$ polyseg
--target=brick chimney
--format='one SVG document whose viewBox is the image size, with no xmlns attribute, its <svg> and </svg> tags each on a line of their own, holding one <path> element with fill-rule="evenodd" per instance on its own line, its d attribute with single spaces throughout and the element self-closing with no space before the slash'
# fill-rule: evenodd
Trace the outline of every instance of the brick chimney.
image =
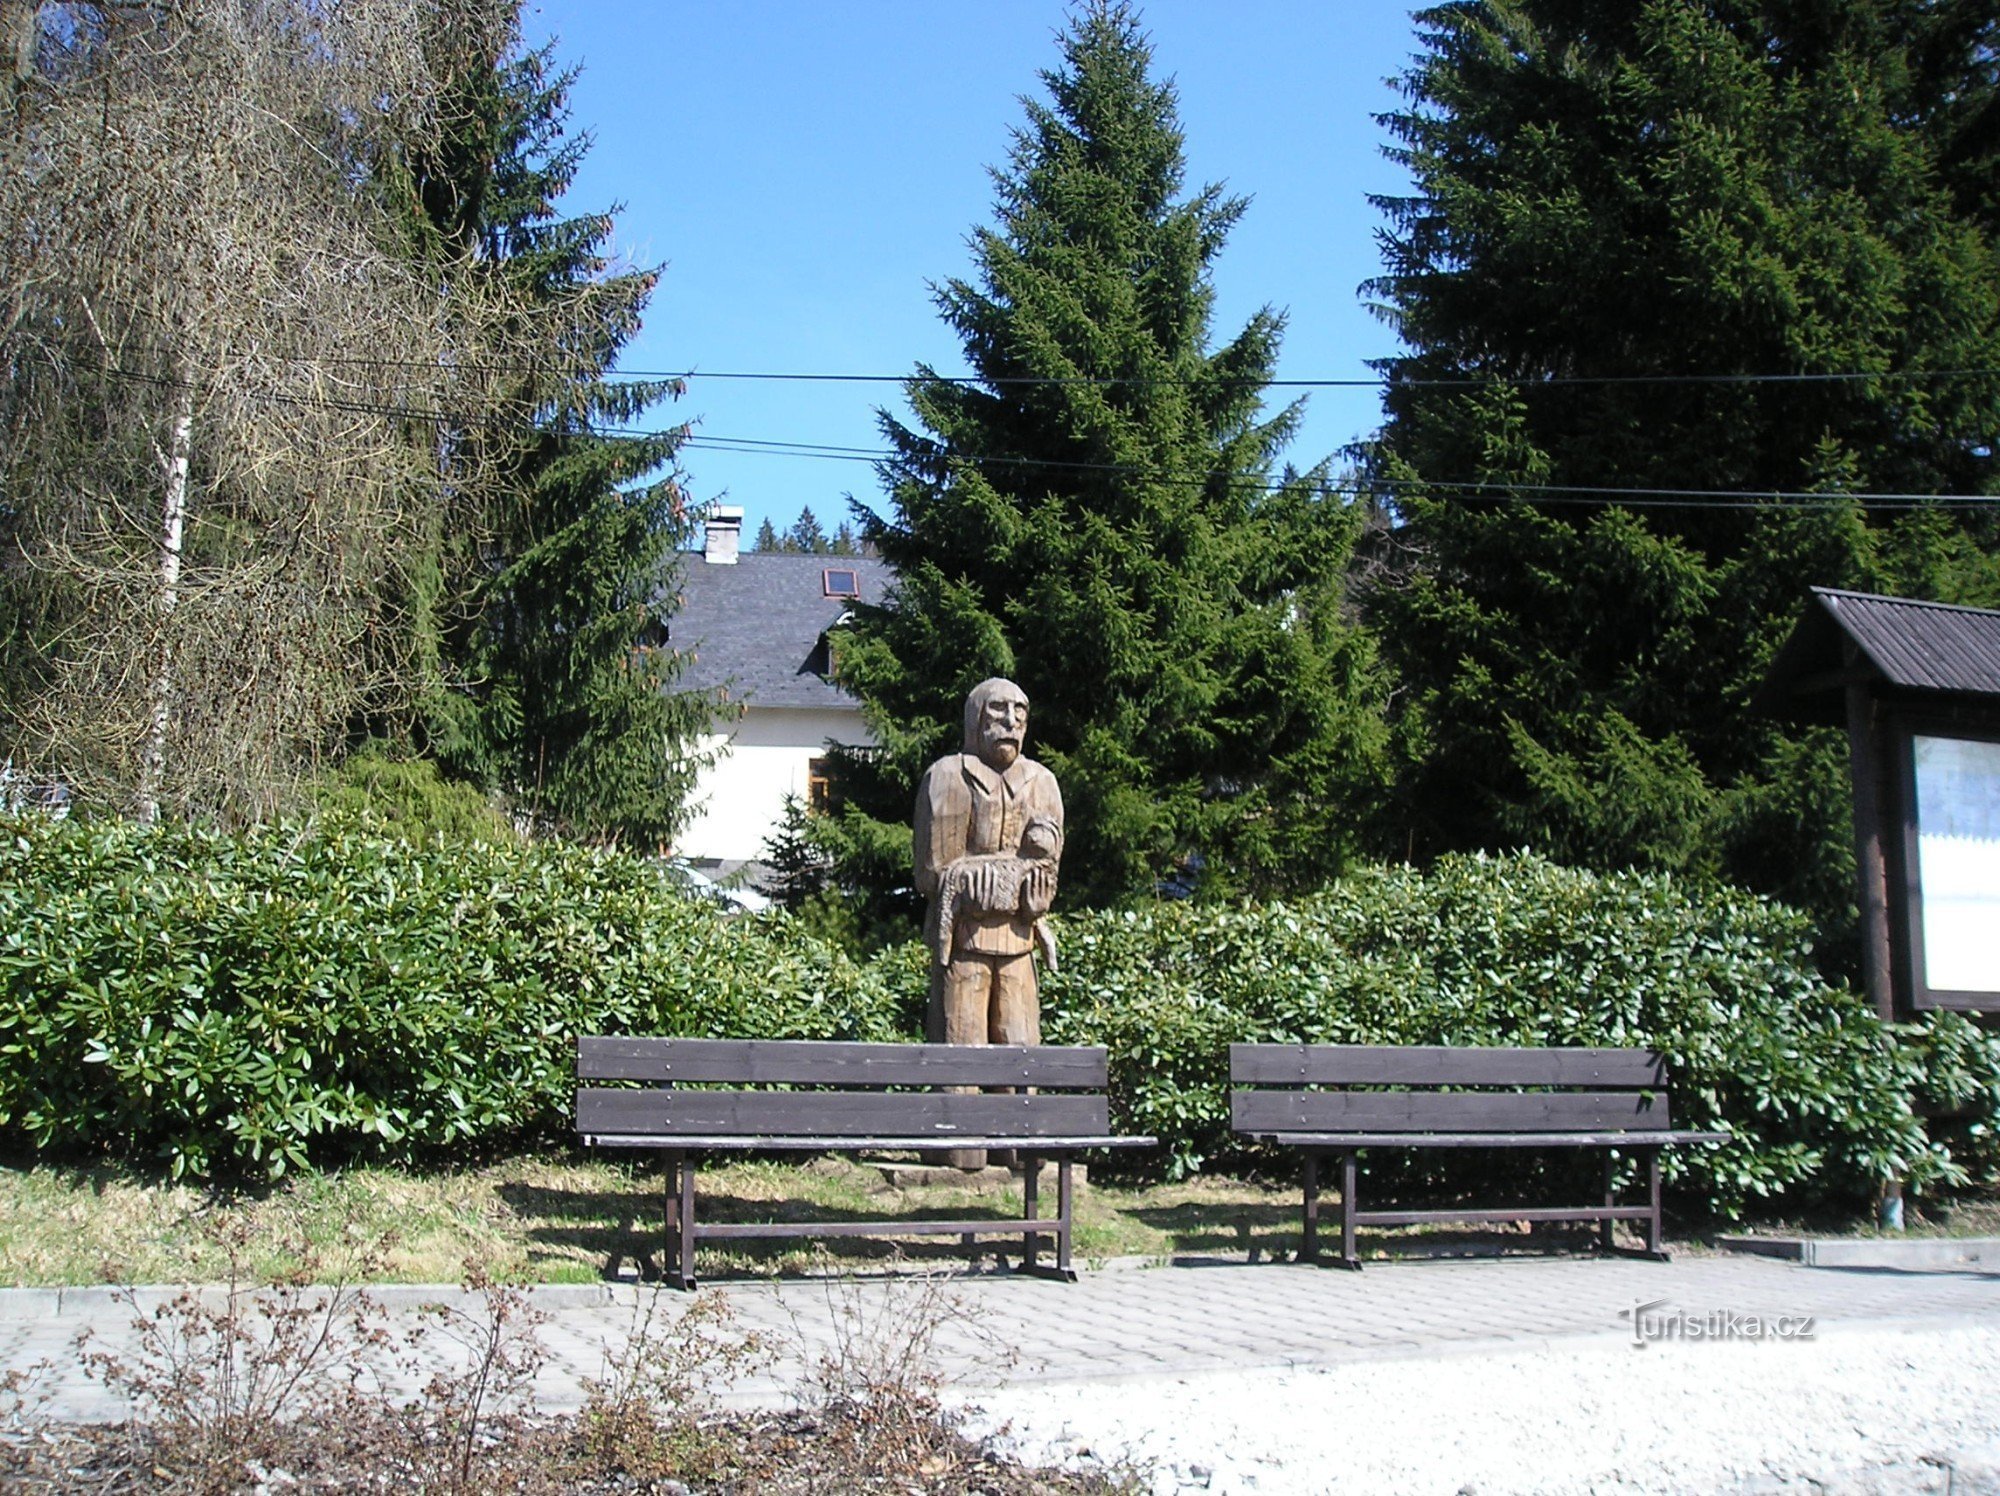
<svg viewBox="0 0 2000 1496">
<path fill-rule="evenodd" d="M 742 507 L 717 505 L 710 508 L 705 519 L 704 561 L 709 564 L 734 565 L 738 560 L 744 512 Z"/>
</svg>

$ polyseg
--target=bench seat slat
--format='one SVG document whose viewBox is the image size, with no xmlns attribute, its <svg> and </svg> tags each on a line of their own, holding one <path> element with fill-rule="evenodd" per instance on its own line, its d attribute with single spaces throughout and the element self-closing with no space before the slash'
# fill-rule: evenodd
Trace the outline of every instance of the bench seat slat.
<svg viewBox="0 0 2000 1496">
<path fill-rule="evenodd" d="M 1092 1046 L 962 1046 L 834 1041 L 723 1040 L 638 1037 L 584 1037 L 578 1041 L 577 1076 L 582 1081 L 623 1080 L 747 1085 L 822 1084 L 854 1086 L 1027 1085 L 1047 1089 L 1103 1089 L 1107 1083 L 1107 1050 Z"/>
<path fill-rule="evenodd" d="M 1252 1133 L 1256 1140 L 1290 1147 L 1334 1149 L 1378 1147 L 1526 1147 L 1615 1146 L 1652 1147 L 1692 1143 L 1729 1141 L 1730 1134 L 1712 1131 L 1627 1129 L 1610 1131 L 1502 1133 L 1450 1132 L 1307 1132 L 1273 1131 Z"/>
<path fill-rule="evenodd" d="M 1277 1044 L 1233 1044 L 1230 1048 L 1231 1079 L 1237 1085 L 1353 1084 L 1535 1086 L 1539 1085 L 1606 1088 L 1653 1087 L 1665 1084 L 1664 1062 L 1658 1054 L 1643 1049 L 1619 1048 L 1538 1049 L 1501 1047 L 1380 1046 Z"/>
<path fill-rule="evenodd" d="M 666 1141 L 680 1134 L 736 1135 L 770 1139 L 809 1135 L 824 1138 L 899 1136 L 951 1141 L 962 1135 L 990 1136 L 1025 1143 L 1044 1135 L 1109 1134 L 1108 1101 L 1103 1095 L 1042 1094 L 1038 1095 L 850 1092 L 751 1092 L 584 1088 L 578 1092 L 576 1127 L 582 1134 L 651 1133 Z"/>
<path fill-rule="evenodd" d="M 1637 1092 L 1490 1092 L 1340 1091 L 1290 1092 L 1239 1090 L 1232 1094 L 1232 1121 L 1236 1130 L 1261 1132 L 1352 1131 L 1393 1132 L 1517 1132 L 1538 1128 L 1553 1131 L 1670 1131 L 1669 1109 L 1664 1092 L 1650 1095 Z"/>
</svg>

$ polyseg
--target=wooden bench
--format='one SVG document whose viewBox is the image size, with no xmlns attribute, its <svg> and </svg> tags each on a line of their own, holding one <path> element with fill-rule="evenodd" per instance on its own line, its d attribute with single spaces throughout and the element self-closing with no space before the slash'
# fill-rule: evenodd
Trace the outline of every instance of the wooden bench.
<svg viewBox="0 0 2000 1496">
<path fill-rule="evenodd" d="M 1318 1260 L 1319 1160 L 1334 1155 L 1340 1160 L 1340 1265 L 1357 1270 L 1356 1228 L 1452 1221 L 1596 1221 L 1605 1251 L 1615 1251 L 1614 1222 L 1644 1222 L 1647 1257 L 1663 1261 L 1659 1156 L 1665 1145 L 1724 1140 L 1728 1134 L 1672 1129 L 1664 1064 L 1656 1053 L 1635 1049 L 1558 1049 L 1239 1044 L 1231 1047 L 1232 1127 L 1254 1138 L 1304 1151 L 1303 1260 Z M 1603 1203 L 1580 1207 L 1362 1211 L 1358 1204 L 1358 1152 L 1369 1148 L 1595 1148 L 1605 1150 Z M 1621 1206 L 1616 1198 L 1613 1150 L 1643 1153 L 1647 1168 L 1647 1202 Z"/>
<path fill-rule="evenodd" d="M 841 1042 L 592 1037 L 579 1039 L 577 1069 L 579 1082 L 645 1082 L 644 1087 L 579 1085 L 575 1126 L 588 1145 L 661 1150 L 668 1164 L 667 1235 L 669 1275 L 684 1288 L 695 1287 L 695 1248 L 700 1241 L 781 1236 L 1022 1235 L 1024 1271 L 1072 1281 L 1073 1155 L 1081 1149 L 1151 1146 L 1153 1138 L 1112 1136 L 1108 1118 L 1106 1050 L 1100 1048 L 983 1046 Z M 697 1221 L 695 1175 L 698 1158 L 707 1153 L 938 1149 L 1014 1149 L 1020 1156 L 1025 1184 L 1022 1217 L 1009 1220 L 879 1220 L 803 1223 L 710 1223 Z M 1039 1164 L 1044 1158 L 1057 1163 L 1057 1211 L 1050 1219 L 1039 1216 Z M 1040 1237 L 1053 1227 L 1055 1262 L 1045 1269 L 1038 1260 Z"/>
</svg>

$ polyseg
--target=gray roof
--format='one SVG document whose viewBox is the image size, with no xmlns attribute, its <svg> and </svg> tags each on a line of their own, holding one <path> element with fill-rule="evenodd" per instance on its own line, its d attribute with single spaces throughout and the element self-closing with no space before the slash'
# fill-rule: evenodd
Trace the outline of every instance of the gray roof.
<svg viewBox="0 0 2000 1496">
<path fill-rule="evenodd" d="M 678 605 L 662 609 L 670 646 L 693 655 L 676 684 L 696 688 L 722 687 L 730 698 L 764 707 L 804 708 L 853 707 L 853 699 L 823 678 L 827 654 L 821 647 L 823 636 L 853 604 L 853 599 L 826 596 L 824 575 L 829 568 L 854 570 L 863 603 L 879 604 L 893 572 L 885 561 L 867 558 L 758 552 L 743 553 L 733 565 L 706 562 L 698 551 L 683 555 Z"/>
<path fill-rule="evenodd" d="M 1871 681 L 1900 695 L 2000 696 L 2000 612 L 1902 598 L 1815 587 L 1806 614 L 1773 659 L 1757 698 L 1757 706 L 1794 720 L 1822 722 L 1844 721 L 1840 692 L 1850 679 Z"/>
</svg>

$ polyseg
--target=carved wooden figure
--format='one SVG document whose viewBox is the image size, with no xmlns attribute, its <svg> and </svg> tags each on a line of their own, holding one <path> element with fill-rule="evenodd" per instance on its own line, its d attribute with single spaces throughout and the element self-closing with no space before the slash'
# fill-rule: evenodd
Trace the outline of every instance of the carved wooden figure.
<svg viewBox="0 0 2000 1496">
<path fill-rule="evenodd" d="M 932 763 L 918 783 L 913 838 L 916 885 L 929 902 L 925 933 L 933 955 L 926 1034 L 930 1041 L 954 1044 L 1036 1044 L 1040 1036 L 1035 954 L 1038 945 L 1053 959 L 1054 942 L 1044 919 L 1056 892 L 1062 844 L 1063 808 L 1056 779 L 1044 766 L 1023 755 L 1028 709 L 1026 697 L 1013 682 L 995 677 L 976 685 L 966 700 L 962 750 Z M 952 1161 L 971 1168 L 983 1161 L 968 1152 Z"/>
</svg>

